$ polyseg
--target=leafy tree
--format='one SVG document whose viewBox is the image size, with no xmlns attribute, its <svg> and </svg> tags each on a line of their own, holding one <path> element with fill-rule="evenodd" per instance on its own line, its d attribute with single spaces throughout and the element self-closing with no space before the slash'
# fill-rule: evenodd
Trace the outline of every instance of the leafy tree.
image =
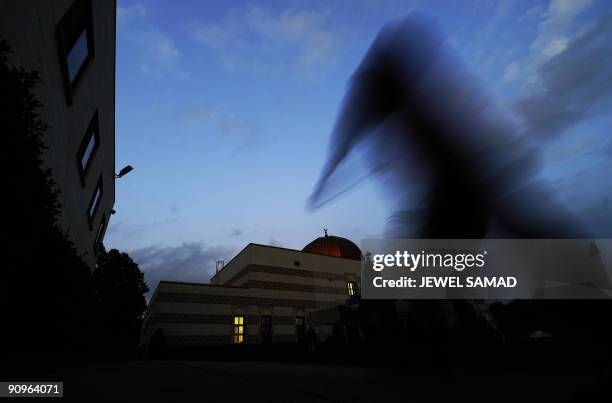
<svg viewBox="0 0 612 403">
<path fill-rule="evenodd" d="M 146 308 L 146 301 L 144 295 L 149 290 L 144 280 L 144 276 L 138 265 L 132 260 L 130 256 L 115 249 L 109 251 L 101 250 L 98 256 L 97 266 L 93 274 L 93 280 L 97 302 L 99 323 L 101 327 L 99 335 L 104 338 L 99 343 L 107 350 L 111 350 L 121 355 L 133 353 L 139 340 L 143 314 Z"/>
<path fill-rule="evenodd" d="M 44 138 L 49 127 L 40 117 L 39 109 L 43 106 L 34 94 L 41 81 L 37 72 L 9 66 L 8 59 L 11 49 L 5 41 L 0 41 L 0 144 L 3 178 L 2 216 L 3 242 L 0 288 L 0 304 L 3 311 L 3 322 L 7 325 L 2 335 L 7 341 L 10 352 L 22 358 L 24 353 L 49 355 L 81 354 L 87 346 L 94 308 L 94 299 L 90 270 L 56 222 L 62 209 L 58 198 L 59 192 L 53 180 L 50 169 L 44 167 L 43 158 L 45 147 Z"/>
</svg>

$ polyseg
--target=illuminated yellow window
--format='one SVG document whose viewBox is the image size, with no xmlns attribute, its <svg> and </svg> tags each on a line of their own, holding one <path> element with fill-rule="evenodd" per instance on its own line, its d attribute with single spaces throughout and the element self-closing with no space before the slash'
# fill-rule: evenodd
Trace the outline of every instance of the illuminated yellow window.
<svg viewBox="0 0 612 403">
<path fill-rule="evenodd" d="M 357 293 L 356 283 L 354 282 L 347 282 L 347 291 L 349 296 L 355 296 Z"/>
<path fill-rule="evenodd" d="M 244 316 L 234 316 L 233 327 L 233 344 L 240 344 L 244 342 L 244 331 L 245 325 L 244 320 Z"/>
</svg>

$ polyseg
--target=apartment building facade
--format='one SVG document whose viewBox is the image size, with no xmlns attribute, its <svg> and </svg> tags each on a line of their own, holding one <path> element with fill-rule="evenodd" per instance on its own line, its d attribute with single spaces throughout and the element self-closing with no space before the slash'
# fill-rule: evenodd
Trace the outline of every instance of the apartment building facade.
<svg viewBox="0 0 612 403">
<path fill-rule="evenodd" d="M 50 126 L 45 137 L 47 148 L 44 157 L 45 165 L 52 169 L 52 174 L 60 192 L 59 197 L 62 207 L 59 223 L 90 267 L 94 268 L 96 251 L 102 242 L 115 201 L 115 58 L 116 36 L 116 0 L 54 0 L 50 1 L 15 1 L 3 6 L 0 15 L 0 40 L 5 40 L 14 52 L 9 55 L 9 63 L 16 67 L 38 71 L 41 81 L 36 94 L 42 104 L 41 117 Z"/>
</svg>

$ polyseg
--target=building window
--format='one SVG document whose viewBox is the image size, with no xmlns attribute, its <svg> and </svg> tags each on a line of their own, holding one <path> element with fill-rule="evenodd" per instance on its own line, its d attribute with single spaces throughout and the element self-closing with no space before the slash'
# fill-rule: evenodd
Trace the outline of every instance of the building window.
<svg viewBox="0 0 612 403">
<path fill-rule="evenodd" d="M 260 319 L 261 342 L 261 343 L 266 344 L 271 344 L 272 340 L 272 320 L 271 316 L 267 315 L 265 316 L 261 316 Z"/>
<path fill-rule="evenodd" d="M 63 69 L 66 86 L 68 104 L 72 104 L 72 100 L 73 90 L 83 74 L 94 55 L 93 36 L 93 25 L 91 0 L 75 0 L 58 24 L 56 31 L 60 59 Z"/>
<path fill-rule="evenodd" d="M 94 243 L 94 253 L 97 254 L 101 248 L 106 228 L 106 216 L 107 215 L 103 214 L 100 224 L 99 224 Z"/>
<path fill-rule="evenodd" d="M 85 186 L 86 175 L 88 171 L 94 156 L 99 146 L 100 140 L 99 134 L 98 117 L 97 110 L 92 119 L 82 140 L 77 153 L 77 162 L 82 186 Z"/>
<path fill-rule="evenodd" d="M 245 327 L 244 320 L 244 316 L 234 316 L 233 335 L 233 344 L 242 344 L 244 341 Z"/>
<path fill-rule="evenodd" d="M 96 212 L 100 203 L 100 200 L 102 196 L 103 192 L 102 179 L 101 175 L 97 185 L 90 203 L 87 214 L 88 214 L 88 218 L 90 229 L 93 229 L 93 221 Z"/>
<path fill-rule="evenodd" d="M 357 294 L 357 287 L 355 282 L 350 281 L 348 282 L 347 283 L 347 291 L 349 296 L 356 296 Z"/>
<path fill-rule="evenodd" d="M 296 334 L 298 343 L 303 343 L 305 340 L 305 320 L 304 316 L 297 316 L 296 319 Z"/>
</svg>

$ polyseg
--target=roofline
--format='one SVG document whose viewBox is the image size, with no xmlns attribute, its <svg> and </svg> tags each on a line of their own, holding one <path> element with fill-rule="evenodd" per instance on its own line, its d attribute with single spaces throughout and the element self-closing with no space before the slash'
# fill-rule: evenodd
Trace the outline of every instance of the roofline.
<svg viewBox="0 0 612 403">
<path fill-rule="evenodd" d="M 224 265 L 224 267 L 212 276 L 211 275 L 210 282 L 220 273 L 235 259 L 246 250 L 251 245 L 283 250 L 302 253 L 310 255 L 323 256 L 327 258 L 332 258 L 337 259 L 348 260 L 354 262 L 358 260 L 341 257 L 321 254 L 309 252 L 305 252 L 301 250 L 294 249 L 281 247 L 256 243 L 248 243 L 246 246 Z"/>
<path fill-rule="evenodd" d="M 209 287 L 228 288 L 250 289 L 250 287 L 237 286 L 212 284 L 204 283 L 186 282 L 180 281 L 160 280 L 156 289 L 156 292 L 161 283 L 175 284 L 184 285 L 190 285 L 205 286 Z"/>
</svg>

